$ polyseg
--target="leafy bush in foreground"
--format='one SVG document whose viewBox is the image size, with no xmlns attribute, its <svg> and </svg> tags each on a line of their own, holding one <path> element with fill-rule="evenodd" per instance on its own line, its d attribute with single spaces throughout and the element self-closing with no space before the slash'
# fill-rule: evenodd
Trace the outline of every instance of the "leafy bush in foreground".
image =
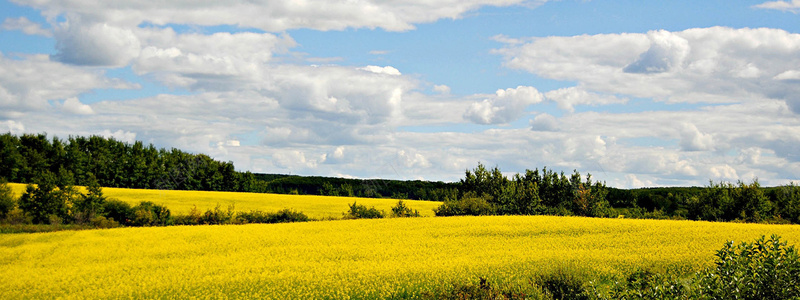
<svg viewBox="0 0 800 300">
<path fill-rule="evenodd" d="M 794 246 L 788 247 L 786 242 L 781 242 L 778 236 L 773 235 L 767 240 L 764 236 L 752 243 L 743 243 L 737 246 L 730 242 L 717 252 L 716 268 L 706 271 L 699 281 L 699 293 L 708 299 L 794 299 L 800 296 L 800 260 Z"/>
</svg>

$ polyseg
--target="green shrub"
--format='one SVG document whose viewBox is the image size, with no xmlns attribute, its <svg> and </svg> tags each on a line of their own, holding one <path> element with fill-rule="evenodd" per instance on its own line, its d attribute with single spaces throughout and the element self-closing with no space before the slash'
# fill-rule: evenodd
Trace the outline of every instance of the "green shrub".
<svg viewBox="0 0 800 300">
<path fill-rule="evenodd" d="M 96 228 L 112 228 L 119 227 L 120 225 L 117 221 L 101 216 L 97 216 L 93 218 L 92 218 L 89 223 Z"/>
<path fill-rule="evenodd" d="M 268 221 L 264 223 L 279 223 L 300 222 L 305 222 L 309 221 L 309 217 L 303 213 L 288 209 L 284 209 L 272 214 L 268 214 L 267 220 Z"/>
<path fill-rule="evenodd" d="M 133 212 L 133 218 L 131 221 L 131 225 L 136 226 L 159 226 L 170 225 L 171 218 L 170 217 L 170 211 L 165 207 L 148 201 L 144 201 L 132 208 Z"/>
<path fill-rule="evenodd" d="M 274 213 L 267 213 L 259 211 L 241 212 L 236 214 L 235 221 L 237 223 L 278 223 L 301 222 L 306 222 L 310 220 L 308 216 L 301 212 L 299 212 L 289 209 L 284 209 Z"/>
<path fill-rule="evenodd" d="M 716 255 L 715 268 L 703 272 L 699 281 L 699 294 L 708 299 L 794 299 L 800 297 L 800 260 L 794 246 L 788 248 L 786 242 L 781 242 L 778 236 L 773 235 L 767 241 L 764 236 L 752 243 L 743 243 L 735 247 L 733 242 L 728 242 Z"/>
<path fill-rule="evenodd" d="M 396 205 L 391 208 L 393 217 L 420 217 L 420 215 L 418 211 L 417 210 L 413 210 L 407 206 L 406 205 L 402 200 L 399 200 Z"/>
<path fill-rule="evenodd" d="M 536 278 L 536 284 L 541 287 L 543 291 L 553 299 L 574 299 L 576 300 L 589 299 L 588 293 L 582 280 L 570 273 L 560 270 L 556 272 Z"/>
<path fill-rule="evenodd" d="M 10 187 L 5 180 L 0 180 L 0 219 L 5 218 L 11 210 L 13 210 L 16 204 L 14 197 L 13 192 Z"/>
<path fill-rule="evenodd" d="M 538 289 L 531 285 L 525 289 L 503 288 L 499 286 L 491 284 L 487 279 L 479 278 L 479 284 L 470 283 L 468 284 L 455 284 L 450 289 L 444 288 L 423 293 L 421 299 L 448 299 L 457 300 L 480 299 L 490 300 L 503 299 L 541 299 L 545 298 Z"/>
<path fill-rule="evenodd" d="M 111 219 L 120 223 L 124 225 L 131 225 L 132 220 L 134 219 L 133 214 L 133 210 L 129 203 L 114 199 L 108 199 L 103 204 L 103 213 L 105 217 Z"/>
<path fill-rule="evenodd" d="M 355 201 L 353 204 L 349 205 L 349 209 L 347 213 L 343 216 L 347 219 L 357 219 L 364 218 L 369 219 L 380 218 L 384 218 L 385 215 L 384 212 L 373 207 L 368 208 L 363 205 L 358 205 Z"/>
<path fill-rule="evenodd" d="M 680 280 L 674 277 L 653 272 L 649 270 L 638 270 L 628 275 L 625 283 L 618 283 L 614 285 L 610 293 L 610 297 L 603 297 L 598 295 L 599 293 L 595 292 L 596 298 L 605 299 L 686 299 L 690 294 L 686 286 L 680 282 Z"/>
<path fill-rule="evenodd" d="M 475 216 L 484 215 L 493 215 L 495 212 L 494 206 L 489 203 L 485 197 L 470 197 L 472 196 L 456 200 L 445 201 L 441 206 L 434 209 L 435 216 L 448 216 L 471 215 Z"/>
<path fill-rule="evenodd" d="M 217 206 L 212 210 L 210 209 L 205 212 L 201 218 L 199 223 L 202 224 L 214 225 L 221 224 L 229 224 L 234 218 L 234 208 L 233 204 L 228 207 L 227 211 L 223 211 L 218 203 Z"/>
</svg>

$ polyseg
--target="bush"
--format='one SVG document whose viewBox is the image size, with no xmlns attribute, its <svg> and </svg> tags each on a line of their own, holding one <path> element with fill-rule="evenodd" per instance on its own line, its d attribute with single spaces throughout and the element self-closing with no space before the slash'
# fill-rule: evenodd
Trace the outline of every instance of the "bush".
<svg viewBox="0 0 800 300">
<path fill-rule="evenodd" d="M 495 211 L 494 207 L 483 197 L 465 197 L 459 200 L 452 201 L 446 201 L 440 206 L 434 209 L 435 216 L 448 216 L 471 215 L 475 216 L 484 215 L 493 215 Z"/>
<path fill-rule="evenodd" d="M 279 223 L 300 222 L 305 222 L 309 221 L 309 217 L 303 213 L 295 211 L 288 209 L 284 209 L 272 214 L 268 214 L 267 222 L 263 223 Z"/>
<path fill-rule="evenodd" d="M 358 205 L 355 201 L 353 204 L 349 205 L 349 209 L 347 213 L 343 216 L 347 219 L 357 219 L 364 218 L 369 219 L 380 218 L 384 218 L 385 215 L 384 212 L 373 207 L 368 208 L 363 205 Z"/>
<path fill-rule="evenodd" d="M 778 236 L 773 235 L 766 241 L 764 235 L 753 243 L 743 243 L 737 246 L 730 242 L 717 252 L 716 268 L 705 271 L 699 280 L 699 294 L 704 295 L 711 299 L 792 299 L 800 297 L 800 260 L 794 246 L 788 248 L 786 242 L 781 242 Z"/>
<path fill-rule="evenodd" d="M 573 275 L 564 271 L 558 271 L 548 275 L 541 276 L 536 279 L 536 284 L 540 286 L 547 296 L 548 295 L 553 299 L 575 299 L 579 300 L 584 299 L 589 299 L 588 293 L 583 283 L 580 279 Z"/>
<path fill-rule="evenodd" d="M 536 296 L 542 296 L 535 293 L 526 293 L 519 291 L 514 291 L 501 288 L 488 282 L 488 279 L 480 278 L 479 284 L 458 284 L 453 286 L 452 289 L 446 290 L 440 290 L 432 292 L 427 292 L 422 294 L 422 299 L 451 299 L 455 300 L 478 299 L 494 300 L 497 299 L 532 299 L 541 298 Z"/>
<path fill-rule="evenodd" d="M 647 270 L 638 270 L 628 276 L 625 283 L 618 283 L 612 288 L 611 292 L 610 299 L 686 299 L 689 295 L 687 287 L 674 277 L 660 274 Z M 596 297 L 600 299 L 605 297 Z M 595 292 L 595 295 L 600 294 Z"/>
<path fill-rule="evenodd" d="M 413 210 L 405 205 L 405 203 L 401 200 L 399 200 L 397 204 L 391 208 L 393 217 L 420 217 L 420 215 L 418 211 L 417 210 Z"/>
<path fill-rule="evenodd" d="M 124 225 L 131 225 L 132 220 L 134 219 L 132 207 L 127 203 L 119 200 L 113 199 L 108 199 L 103 204 L 103 213 L 105 217 L 111 219 L 120 223 Z"/>
<path fill-rule="evenodd" d="M 234 218 L 234 207 L 232 203 L 228 208 L 227 211 L 223 211 L 218 203 L 217 206 L 212 210 L 210 209 L 205 212 L 201 218 L 199 223 L 202 224 L 216 225 L 219 224 L 229 224 Z"/>
<path fill-rule="evenodd" d="M 160 226 L 169 225 L 171 220 L 170 216 L 170 212 L 166 207 L 158 205 L 148 201 L 144 201 L 132 208 L 133 214 L 133 218 L 131 221 L 131 225 L 136 226 Z"/>
<path fill-rule="evenodd" d="M 89 221 L 90 224 L 96 228 L 112 228 L 119 227 L 120 225 L 117 221 L 101 216 L 96 216 Z"/>
<path fill-rule="evenodd" d="M 0 180 L 0 219 L 5 218 L 8 214 L 16 205 L 14 197 L 13 192 L 10 187 L 5 180 Z"/>
</svg>

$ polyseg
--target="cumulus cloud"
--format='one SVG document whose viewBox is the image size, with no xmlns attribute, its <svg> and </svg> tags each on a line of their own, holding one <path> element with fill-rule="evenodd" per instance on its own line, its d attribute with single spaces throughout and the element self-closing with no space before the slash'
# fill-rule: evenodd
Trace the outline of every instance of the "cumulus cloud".
<svg viewBox="0 0 800 300">
<path fill-rule="evenodd" d="M 544 94 L 545 99 L 556 102 L 559 108 L 570 112 L 574 112 L 574 105 L 602 105 L 623 103 L 627 102 L 627 99 L 622 99 L 612 95 L 606 95 L 589 92 L 584 89 L 577 87 L 570 87 L 550 91 Z"/>
<path fill-rule="evenodd" d="M 393 67 L 389 66 L 388 66 L 383 67 L 370 65 L 365 67 L 358 69 L 378 74 L 395 75 L 401 75 L 400 71 Z"/>
<path fill-rule="evenodd" d="M 12 120 L 5 120 L 7 121 L 0 122 L 1 126 L 0 127 L 6 129 L 3 131 L 13 134 L 19 134 L 24 133 L 25 129 L 24 125 L 20 122 L 19 122 Z"/>
<path fill-rule="evenodd" d="M 101 66 L 119 67 L 127 65 L 131 60 L 138 56 L 141 49 L 140 41 L 134 34 L 132 30 L 113 26 L 103 23 L 83 23 L 78 19 L 73 19 L 56 27 L 55 32 L 57 54 L 53 57 L 59 61 L 78 65 Z"/>
<path fill-rule="evenodd" d="M 793 0 L 789 1 L 770 1 L 759 4 L 753 6 L 754 8 L 780 10 L 790 12 L 797 14 L 800 10 L 800 0 Z"/>
<path fill-rule="evenodd" d="M 450 93 L 451 89 L 449 86 L 445 85 L 434 85 L 433 90 L 438 93 L 446 95 Z"/>
<path fill-rule="evenodd" d="M 442 18 L 456 19 L 483 6 L 504 6 L 524 4 L 530 2 L 523 0 L 469 0 L 465 1 L 445 0 L 420 2 L 407 0 L 390 2 L 369 0 L 365 1 L 326 1 L 322 0 L 302 1 L 274 1 L 270 0 L 248 1 L 243 0 L 220 2 L 142 2 L 108 3 L 104 1 L 72 1 L 68 3 L 51 0 L 46 0 L 26 4 L 43 11 L 50 18 L 64 14 L 76 14 L 91 22 L 125 25 L 129 27 L 134 27 L 146 23 L 159 25 L 174 24 L 194 24 L 204 26 L 230 24 L 245 28 L 256 28 L 271 32 L 282 32 L 290 29 L 305 28 L 320 30 L 342 30 L 348 28 L 382 28 L 389 31 L 404 31 L 414 29 L 416 24 L 433 22 Z"/>
<path fill-rule="evenodd" d="M 535 131 L 558 131 L 558 120 L 553 116 L 546 113 L 541 114 L 537 115 L 534 119 L 530 121 L 531 128 Z"/>
<path fill-rule="evenodd" d="M 525 110 L 528 105 L 542 102 L 543 96 L 536 88 L 528 86 L 519 86 L 516 88 L 510 88 L 503 90 L 497 90 L 495 95 L 480 102 L 473 103 L 464 114 L 464 118 L 478 124 L 501 124 L 510 122 L 519 118 L 525 114 Z"/>
<path fill-rule="evenodd" d="M 34 110 L 42 110 L 50 107 L 49 100 L 57 100 L 71 98 L 94 89 L 105 88 L 113 88 L 122 89 L 137 88 L 138 86 L 114 79 L 106 78 L 102 71 L 82 69 L 50 60 L 47 55 L 34 55 L 25 57 L 21 60 L 7 58 L 0 53 L 0 93 L 0 107 L 2 111 L 0 115 L 5 115 Z"/>
<path fill-rule="evenodd" d="M 714 144 L 712 135 L 703 133 L 693 124 L 688 123 L 684 123 L 682 126 L 680 135 L 681 135 L 680 145 L 684 151 L 705 151 L 714 149 Z"/>
<path fill-rule="evenodd" d="M 800 34 L 790 33 L 780 29 L 760 28 L 756 29 L 742 28 L 711 27 L 690 29 L 678 32 L 655 31 L 644 34 L 610 34 L 538 38 L 526 43 L 519 44 L 513 43 L 494 52 L 505 56 L 505 65 L 512 68 L 525 70 L 543 77 L 560 80 L 578 81 L 582 88 L 595 92 L 639 98 L 649 98 L 669 102 L 685 102 L 732 103 L 752 101 L 765 98 L 772 98 L 784 100 L 798 110 L 792 96 L 799 92 L 797 85 L 781 79 L 790 79 L 800 62 Z"/>
<path fill-rule="evenodd" d="M 76 97 L 72 97 L 65 100 L 62 105 L 62 109 L 67 112 L 75 114 L 86 115 L 95 114 L 91 106 L 82 103 Z"/>
<path fill-rule="evenodd" d="M 648 50 L 640 55 L 635 61 L 623 68 L 623 71 L 633 73 L 660 73 L 668 71 L 674 68 L 682 67 L 683 62 L 690 51 L 690 47 L 687 40 L 664 30 L 648 32 L 647 36 L 650 42 L 650 46 Z"/>
<path fill-rule="evenodd" d="M 37 35 L 47 37 L 52 37 L 53 33 L 47 29 L 43 29 L 40 24 L 31 21 L 25 17 L 20 17 L 18 18 L 7 18 L 0 27 L 4 30 L 17 30 L 21 31 L 26 34 L 31 35 Z"/>
</svg>

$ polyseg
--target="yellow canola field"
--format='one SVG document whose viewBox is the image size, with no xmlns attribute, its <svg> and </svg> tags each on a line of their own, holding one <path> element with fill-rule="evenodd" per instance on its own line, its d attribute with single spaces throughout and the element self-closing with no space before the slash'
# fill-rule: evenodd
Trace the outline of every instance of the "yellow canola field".
<svg viewBox="0 0 800 300">
<path fill-rule="evenodd" d="M 537 216 L 494 216 L 488 217 L 408 218 L 366 220 L 323 221 L 304 223 L 134 228 L 0 235 L 0 299 L 170 298 L 263 298 L 267 299 L 374 298 L 415 295 L 422 291 L 457 283 L 477 282 L 480 276 L 493 282 L 526 282 L 532 276 L 565 268 L 597 279 L 625 273 L 638 268 L 677 268 L 689 272 L 712 264 L 715 252 L 728 240 L 750 242 L 762 235 L 779 234 L 792 245 L 800 241 L 800 226 L 646 220 Z"/>
<path fill-rule="evenodd" d="M 391 212 L 391 207 L 397 204 L 398 199 L 386 199 L 301 195 L 225 192 L 192 191 L 158 190 L 111 188 L 103 188 L 103 192 L 107 197 L 117 199 L 135 206 L 143 201 L 150 201 L 157 204 L 166 206 L 174 215 L 185 215 L 196 205 L 201 213 L 220 205 L 224 211 L 231 204 L 235 206 L 235 211 L 246 212 L 253 210 L 259 210 L 265 212 L 273 212 L 287 208 L 302 212 L 312 218 L 320 219 L 325 218 L 341 218 L 343 213 L 349 209 L 348 204 L 357 203 L 389 212 Z M 433 209 L 442 204 L 438 202 L 407 200 L 402 200 L 408 207 L 418 210 L 422 216 L 434 216 Z M 17 198 L 24 193 L 26 184 L 10 184 Z"/>
</svg>

